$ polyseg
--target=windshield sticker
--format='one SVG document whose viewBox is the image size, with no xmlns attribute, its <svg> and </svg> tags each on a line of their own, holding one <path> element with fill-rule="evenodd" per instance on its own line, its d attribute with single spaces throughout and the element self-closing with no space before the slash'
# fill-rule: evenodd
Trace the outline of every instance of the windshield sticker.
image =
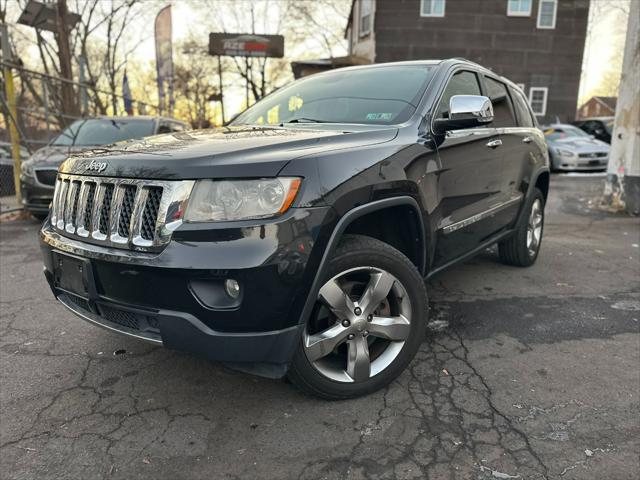
<svg viewBox="0 0 640 480">
<path fill-rule="evenodd" d="M 366 116 L 366 120 L 370 121 L 383 120 L 391 120 L 393 115 L 392 113 L 368 113 Z"/>
</svg>

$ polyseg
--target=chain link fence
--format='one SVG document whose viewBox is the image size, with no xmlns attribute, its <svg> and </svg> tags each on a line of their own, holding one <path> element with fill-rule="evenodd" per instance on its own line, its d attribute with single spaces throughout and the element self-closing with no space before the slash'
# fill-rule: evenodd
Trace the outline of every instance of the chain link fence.
<svg viewBox="0 0 640 480">
<path fill-rule="evenodd" d="M 23 65 L 1 61 L 2 76 L 0 80 L 0 109 L 2 113 L 0 120 L 0 214 L 21 208 L 14 183 L 14 167 L 16 163 L 13 157 L 10 131 L 10 125 L 15 127 L 20 147 L 20 162 L 27 160 L 33 153 L 47 145 L 76 120 L 99 116 L 126 115 L 124 96 L 100 89 L 88 83 L 67 80 L 58 76 L 27 69 Z M 133 101 L 132 105 L 133 115 L 159 115 L 160 111 L 157 105 L 137 101 Z M 11 101 L 7 96 L 7 81 L 12 82 L 16 107 L 13 115 L 9 107 Z M 6 75 L 7 69 L 11 69 L 12 75 Z M 68 100 L 70 91 L 72 100 L 71 105 Z"/>
</svg>

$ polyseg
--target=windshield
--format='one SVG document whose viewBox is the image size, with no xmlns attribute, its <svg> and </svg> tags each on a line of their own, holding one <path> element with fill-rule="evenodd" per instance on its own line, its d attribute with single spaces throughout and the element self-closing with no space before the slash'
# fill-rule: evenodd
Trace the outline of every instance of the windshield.
<svg viewBox="0 0 640 480">
<path fill-rule="evenodd" d="M 409 119 L 414 112 L 425 88 L 433 73 L 434 65 L 418 65 L 416 66 L 393 66 L 337 71 L 320 74 L 299 80 L 271 94 L 238 116 L 231 124 L 236 125 L 248 124 L 252 125 L 294 123 L 343 123 L 388 125 L 401 123 Z"/>
<path fill-rule="evenodd" d="M 119 120 L 104 118 L 106 119 L 88 119 L 76 121 L 68 127 L 57 137 L 53 140 L 52 145 L 61 146 L 92 146 L 109 144 L 124 140 L 141 138 L 147 136 L 152 135 L 154 131 L 154 121 L 149 119 L 135 119 Z"/>
<path fill-rule="evenodd" d="M 590 138 L 590 135 L 585 132 L 579 128 L 568 125 L 560 127 L 551 127 L 544 129 L 544 134 L 547 140 L 554 141 L 568 138 L 573 137 L 583 137 Z"/>
</svg>

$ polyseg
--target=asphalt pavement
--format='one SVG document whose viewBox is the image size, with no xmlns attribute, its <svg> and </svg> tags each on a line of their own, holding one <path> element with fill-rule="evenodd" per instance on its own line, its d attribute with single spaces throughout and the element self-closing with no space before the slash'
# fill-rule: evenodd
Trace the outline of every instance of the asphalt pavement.
<svg viewBox="0 0 640 480">
<path fill-rule="evenodd" d="M 640 219 L 597 211 L 594 201 L 602 189 L 603 176 L 553 176 L 541 254 L 536 265 L 527 269 L 502 266 L 491 249 L 429 281 L 431 327 L 415 360 L 404 374 L 385 390 L 357 400 L 328 402 L 302 395 L 287 383 L 245 375 L 193 356 L 155 347 L 90 326 L 56 303 L 43 277 L 35 220 L 0 223 L 0 478 L 5 479 L 424 479 L 637 479 L 640 474 Z"/>
</svg>

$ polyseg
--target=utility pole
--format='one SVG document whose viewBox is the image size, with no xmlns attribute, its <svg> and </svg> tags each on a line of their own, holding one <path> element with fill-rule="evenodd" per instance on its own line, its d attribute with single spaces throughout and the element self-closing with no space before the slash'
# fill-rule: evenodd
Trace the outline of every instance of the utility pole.
<svg viewBox="0 0 640 480">
<path fill-rule="evenodd" d="M 74 116 L 78 115 L 72 81 L 72 58 L 69 43 L 69 35 L 70 27 L 67 20 L 69 14 L 66 0 L 57 0 L 56 17 L 56 34 L 55 36 L 58 48 L 58 54 L 60 67 L 60 71 L 63 82 L 61 82 L 61 92 L 63 113 Z"/>
<path fill-rule="evenodd" d="M 605 204 L 615 207 L 623 207 L 628 213 L 639 215 L 640 211 L 640 1 L 631 1 L 628 22 L 621 79 L 619 89 L 611 148 L 607 172 L 607 181 L 605 186 L 604 195 Z"/>
</svg>

